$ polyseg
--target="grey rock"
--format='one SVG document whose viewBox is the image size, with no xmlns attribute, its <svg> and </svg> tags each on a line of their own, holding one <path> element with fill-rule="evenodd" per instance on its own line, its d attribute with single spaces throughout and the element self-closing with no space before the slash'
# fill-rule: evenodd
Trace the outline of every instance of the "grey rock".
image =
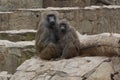
<svg viewBox="0 0 120 80">
<path fill-rule="evenodd" d="M 35 39 L 36 30 L 11 30 L 7 31 L 0 31 L 0 39 L 3 40 L 7 40 L 15 42 L 18 41 L 31 41 Z"/>
<path fill-rule="evenodd" d="M 42 7 L 43 1 L 44 0 L 1 0 L 0 3 L 1 3 L 0 6 L 0 10 L 3 11 L 13 10 L 19 8 L 38 8 Z"/>
<path fill-rule="evenodd" d="M 0 49 L 0 71 L 8 71 L 10 73 L 14 73 L 15 72 L 17 67 L 23 62 L 27 59 L 28 59 L 35 55 L 34 41 L 28 41 L 16 42 L 12 42 L 5 40 L 0 40 L 0 46 L 1 44 Z"/>
<path fill-rule="evenodd" d="M 75 27 L 80 33 L 87 34 L 94 34 L 106 32 L 119 33 L 120 33 L 120 16 L 120 6 L 115 6 L 115 5 L 113 6 L 94 6 L 82 8 L 75 7 L 67 8 L 49 8 L 43 9 L 45 8 L 33 9 L 20 9 L 14 12 L 12 12 L 0 13 L 0 30 L 12 30 L 29 29 L 37 29 L 39 24 L 40 24 L 41 20 L 41 16 L 40 16 L 42 12 L 50 10 L 55 10 L 59 12 L 60 14 L 59 18 L 61 19 L 65 18 L 66 19 L 70 22 L 71 26 Z"/>
<path fill-rule="evenodd" d="M 115 72 L 113 66 L 115 65 L 119 65 L 117 64 L 113 64 L 112 61 L 117 61 L 119 59 L 118 57 L 114 57 L 114 60 L 112 58 L 102 57 L 79 57 L 77 58 L 70 59 L 66 59 L 55 61 L 45 61 L 38 58 L 32 58 L 28 60 L 26 60 L 23 64 L 18 67 L 16 72 L 12 77 L 10 80 L 25 80 L 23 79 L 30 80 L 85 80 L 83 79 L 90 80 L 111 80 L 111 73 L 113 73 Z M 119 80 L 120 78 L 118 79 L 115 80 Z M 120 67 L 119 68 L 120 70 Z"/>
<path fill-rule="evenodd" d="M 43 3 L 44 3 L 43 7 L 76 7 L 77 6 L 82 7 L 94 5 L 120 5 L 120 1 L 118 0 L 61 0 L 63 1 L 59 0 L 51 0 L 47 1 L 49 0 L 44 0 Z"/>
<path fill-rule="evenodd" d="M 3 71 L 1 72 L 0 73 L 0 80 L 10 80 L 10 79 L 12 75 L 10 74 L 7 73 L 9 72 Z"/>
<path fill-rule="evenodd" d="M 35 13 L 31 12 L 0 12 L 0 22 L 1 28 L 0 26 L 0 31 L 5 30 L 13 30 L 28 29 L 37 29 L 37 25 L 39 24 L 40 20 L 40 13 L 36 12 Z"/>
</svg>

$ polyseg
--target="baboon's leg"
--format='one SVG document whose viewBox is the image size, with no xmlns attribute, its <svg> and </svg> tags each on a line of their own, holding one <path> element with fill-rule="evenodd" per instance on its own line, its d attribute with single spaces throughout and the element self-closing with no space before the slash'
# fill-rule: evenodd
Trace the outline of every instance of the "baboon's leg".
<svg viewBox="0 0 120 80">
<path fill-rule="evenodd" d="M 41 59 L 49 60 L 53 58 L 57 58 L 59 56 L 57 47 L 54 43 L 50 43 L 45 47 L 47 48 L 43 48 L 45 49 L 41 51 L 40 56 Z"/>
<path fill-rule="evenodd" d="M 74 57 L 79 56 L 79 54 L 78 50 L 77 50 L 75 45 L 71 42 L 70 44 L 69 42 L 69 44 L 65 46 L 64 50 L 63 50 L 61 58 L 62 58 L 65 59 L 63 58 L 68 59 Z"/>
</svg>

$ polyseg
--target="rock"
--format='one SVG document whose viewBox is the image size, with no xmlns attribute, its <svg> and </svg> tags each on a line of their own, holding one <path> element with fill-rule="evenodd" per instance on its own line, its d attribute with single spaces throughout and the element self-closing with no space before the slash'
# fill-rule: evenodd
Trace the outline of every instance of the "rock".
<svg viewBox="0 0 120 80">
<path fill-rule="evenodd" d="M 50 10 L 54 11 L 58 11 L 60 13 L 60 17 L 58 18 L 62 19 L 64 18 L 68 20 L 72 26 L 76 28 L 81 34 L 94 34 L 106 32 L 119 33 L 120 33 L 120 23 L 119 25 L 120 19 L 120 6 L 110 5 L 112 6 L 92 6 L 83 8 L 73 7 L 55 8 L 49 8 L 51 7 L 44 9 L 46 8 L 32 9 L 20 9 L 16 10 L 13 12 L 5 12 L 0 13 L 0 30 L 12 30 L 29 29 L 37 29 L 39 24 L 40 24 L 41 20 L 41 16 L 40 16 L 42 12 Z"/>
<path fill-rule="evenodd" d="M 0 4 L 1 2 L 0 6 L 0 10 L 4 11 L 13 10 L 19 8 L 38 8 L 42 7 L 43 1 L 44 0 L 24 0 L 26 1 L 22 0 L 1 0 Z"/>
<path fill-rule="evenodd" d="M 7 30 L 13 30 L 28 29 L 37 29 L 37 27 L 40 21 L 40 13 L 36 12 L 35 13 L 29 12 L 0 12 L 0 23 L 1 27 L 0 25 L 0 31 Z"/>
<path fill-rule="evenodd" d="M 12 75 L 10 74 L 7 73 L 9 72 L 3 71 L 1 72 L 0 73 L 0 80 L 10 80 L 10 79 Z"/>
<path fill-rule="evenodd" d="M 47 1 L 49 0 L 44 0 L 43 3 L 44 4 L 43 7 L 76 7 L 77 6 L 82 7 L 94 5 L 106 5 L 104 4 L 106 2 L 109 3 L 113 5 L 119 5 L 120 3 L 120 1 L 118 0 L 51 0 Z M 103 3 L 103 2 L 104 2 L 104 3 Z"/>
<path fill-rule="evenodd" d="M 82 7 L 94 5 L 103 5 L 105 4 L 100 2 L 102 1 L 103 2 L 108 2 L 112 4 L 113 5 L 119 5 L 120 3 L 120 1 L 118 0 L 98 0 L 100 1 L 96 0 L 61 0 L 63 1 L 59 0 L 48 0 L 50 1 L 46 0 L 24 0 L 26 1 L 22 0 L 1 0 L 0 9 L 0 11 L 9 11 L 14 10 L 20 8 L 40 8 L 45 7 L 43 8 L 50 7 L 76 7 L 77 6 Z"/>
<path fill-rule="evenodd" d="M 16 42 L 12 42 L 5 40 L 0 40 L 0 46 L 1 44 L 0 49 L 0 71 L 8 71 L 10 73 L 14 73 L 15 72 L 17 67 L 23 62 L 27 59 L 32 58 L 30 57 L 34 56 L 35 52 L 34 43 L 34 41 L 26 41 Z"/>
<path fill-rule="evenodd" d="M 12 12 L 0 12 L 0 26 L 1 24 L 0 30 L 4 30 L 2 29 L 6 30 L 9 29 L 10 26 L 9 25 L 10 15 L 14 13 Z"/>
<path fill-rule="evenodd" d="M 115 65 L 119 65 L 120 63 L 118 64 L 113 64 L 112 61 L 116 61 L 120 59 L 118 57 L 114 57 L 115 59 L 113 60 L 112 58 L 104 57 L 76 57 L 78 58 L 66 59 L 55 61 L 45 61 L 38 58 L 32 58 L 28 60 L 26 60 L 23 64 L 18 67 L 16 72 L 12 77 L 10 80 L 111 80 L 111 74 L 115 72 L 116 69 L 112 67 Z M 119 78 L 115 80 L 119 80 L 120 78 Z M 114 78 L 116 76 L 115 74 Z M 120 70 L 120 67 L 119 68 Z"/>
<path fill-rule="evenodd" d="M 8 31 L 0 31 L 0 39 L 3 40 L 7 40 L 16 42 L 17 41 L 31 41 L 35 39 L 35 36 L 36 30 L 10 30 Z"/>
</svg>

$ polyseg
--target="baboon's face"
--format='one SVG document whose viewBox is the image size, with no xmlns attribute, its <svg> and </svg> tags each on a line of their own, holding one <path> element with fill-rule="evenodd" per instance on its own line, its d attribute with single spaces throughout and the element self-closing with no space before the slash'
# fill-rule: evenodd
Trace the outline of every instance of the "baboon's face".
<svg viewBox="0 0 120 80">
<path fill-rule="evenodd" d="M 48 16 L 47 14 L 47 18 L 48 24 L 49 24 L 52 29 L 53 27 L 56 23 L 56 16 L 53 14 L 49 14 Z"/>
<path fill-rule="evenodd" d="M 67 32 L 67 24 L 63 23 L 60 23 L 59 28 L 60 28 L 60 32 L 64 34 Z"/>
</svg>

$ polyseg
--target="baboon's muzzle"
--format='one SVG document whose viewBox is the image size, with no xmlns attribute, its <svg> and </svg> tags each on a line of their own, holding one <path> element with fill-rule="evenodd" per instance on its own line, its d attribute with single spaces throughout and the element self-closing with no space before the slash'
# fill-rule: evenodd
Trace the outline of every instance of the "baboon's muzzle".
<svg viewBox="0 0 120 80">
<path fill-rule="evenodd" d="M 49 24 L 51 25 L 55 25 L 56 22 L 54 18 L 52 17 L 50 17 L 49 20 Z"/>
</svg>

